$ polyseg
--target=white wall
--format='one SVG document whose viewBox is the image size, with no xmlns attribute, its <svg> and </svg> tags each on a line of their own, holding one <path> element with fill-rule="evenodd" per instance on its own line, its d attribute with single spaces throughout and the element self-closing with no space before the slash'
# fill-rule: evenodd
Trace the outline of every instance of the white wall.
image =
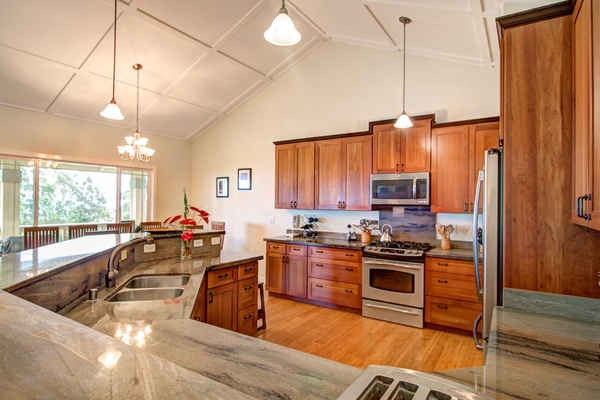
<svg viewBox="0 0 600 400">
<path fill-rule="evenodd" d="M 310 54 L 286 73 L 199 138 L 193 142 L 192 199 L 212 214 L 213 218 L 226 221 L 225 249 L 264 254 L 264 237 L 280 235 L 291 225 L 291 215 L 305 211 L 274 210 L 274 141 L 369 130 L 367 122 L 397 117 L 402 109 L 402 59 L 400 53 L 378 50 L 332 42 L 328 42 Z M 407 70 L 406 110 L 409 115 L 435 113 L 437 122 L 443 122 L 486 117 L 499 115 L 499 71 L 409 55 L 406 60 Z M 361 218 L 377 219 L 377 213 L 344 212 L 311 210 L 305 212 L 325 218 L 325 227 L 342 232 L 346 223 L 356 222 Z M 252 191 L 237 191 L 236 178 L 238 168 L 252 168 Z M 215 197 L 215 179 L 219 176 L 228 176 L 230 180 L 230 196 L 225 199 Z M 268 216 L 274 217 L 276 223 L 268 224 Z M 265 275 L 261 264 L 260 276 Z"/>
<path fill-rule="evenodd" d="M 180 213 L 183 207 L 182 200 L 182 187 L 190 186 L 191 174 L 191 143 L 150 134 L 142 132 L 142 136 L 150 139 L 149 146 L 156 149 L 156 154 L 148 164 L 120 160 L 116 147 L 124 143 L 124 137 L 132 134 L 130 130 L 103 125 L 0 105 L 0 154 L 50 158 L 80 162 L 101 163 L 118 166 L 133 167 L 155 168 L 157 192 L 156 201 L 157 207 L 155 217 L 163 219 L 170 215 Z"/>
</svg>

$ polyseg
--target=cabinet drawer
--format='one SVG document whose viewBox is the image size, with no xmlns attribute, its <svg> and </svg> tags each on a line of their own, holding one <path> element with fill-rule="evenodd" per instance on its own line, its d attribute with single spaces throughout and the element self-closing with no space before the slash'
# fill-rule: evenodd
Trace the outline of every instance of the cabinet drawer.
<svg viewBox="0 0 600 400">
<path fill-rule="evenodd" d="M 233 267 L 229 268 L 221 269 L 217 270 L 208 272 L 208 288 L 212 288 L 218 286 L 228 284 L 237 281 L 237 267 Z"/>
<path fill-rule="evenodd" d="M 267 252 L 284 254 L 285 253 L 286 245 L 281 243 L 269 242 L 267 242 Z"/>
<path fill-rule="evenodd" d="M 344 261 L 358 262 L 362 262 L 362 251 L 337 249 L 321 247 L 310 247 L 309 256 L 319 258 L 332 259 Z"/>
<path fill-rule="evenodd" d="M 356 284 L 337 282 L 313 278 L 309 278 L 309 289 L 308 298 L 314 300 L 348 307 L 355 308 L 361 308 L 362 304 L 361 293 L 361 286 Z"/>
<path fill-rule="evenodd" d="M 309 276 L 315 278 L 344 282 L 348 283 L 361 284 L 361 271 L 362 265 L 359 263 L 324 259 L 312 258 L 309 258 Z"/>
<path fill-rule="evenodd" d="M 425 294 L 427 295 L 466 301 L 478 302 L 475 280 L 473 276 L 427 271 L 425 275 L 426 282 L 425 285 Z"/>
<path fill-rule="evenodd" d="M 441 298 L 429 296 L 425 296 L 425 322 L 467 330 L 471 331 L 475 320 L 482 311 L 482 304 Z"/>
<path fill-rule="evenodd" d="M 466 275 L 474 276 L 474 261 L 458 260 L 448 259 L 442 258 L 426 257 L 425 263 L 426 271 L 433 271 Z M 481 267 L 480 270 L 481 273 Z"/>
<path fill-rule="evenodd" d="M 258 286 L 258 277 L 241 280 L 238 283 L 238 310 L 244 309 L 257 304 Z"/>
<path fill-rule="evenodd" d="M 237 276 L 238 280 L 241 280 L 257 276 L 258 267 L 258 263 L 254 262 L 252 263 L 243 264 L 239 266 L 238 265 L 238 269 Z"/>
<path fill-rule="evenodd" d="M 237 326 L 238 332 L 244 334 L 252 336 L 256 336 L 257 332 L 257 320 L 258 312 L 256 306 L 252 306 L 238 311 L 238 317 Z"/>
<path fill-rule="evenodd" d="M 291 255 L 300 256 L 306 256 L 307 252 L 307 246 L 297 245 L 291 244 L 287 244 L 286 247 L 286 253 L 291 256 Z"/>
</svg>

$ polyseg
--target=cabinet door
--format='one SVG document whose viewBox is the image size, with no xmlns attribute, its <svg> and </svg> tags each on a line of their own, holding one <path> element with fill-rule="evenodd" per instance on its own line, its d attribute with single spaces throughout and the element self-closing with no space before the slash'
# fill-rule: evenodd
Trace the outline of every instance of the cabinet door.
<svg viewBox="0 0 600 400">
<path fill-rule="evenodd" d="M 434 129 L 432 135 L 432 156 L 431 189 L 432 195 L 431 212 L 463 213 L 468 211 L 469 177 L 469 125 L 463 126 L 453 126 Z"/>
<path fill-rule="evenodd" d="M 240 333 L 252 336 L 256 336 L 257 330 L 257 310 L 256 306 L 252 306 L 238 311 L 238 316 L 237 331 Z"/>
<path fill-rule="evenodd" d="M 343 192 L 342 205 L 342 209 L 349 210 L 370 210 L 370 181 L 372 158 L 372 136 L 360 136 L 343 140 L 343 167 L 344 165 L 342 187 Z"/>
<path fill-rule="evenodd" d="M 296 201 L 296 179 L 297 175 L 296 160 L 296 144 L 288 144 L 286 145 L 276 145 L 275 186 L 275 208 L 282 208 L 286 209 L 293 208 L 294 201 Z"/>
<path fill-rule="evenodd" d="M 345 188 L 342 187 L 343 175 L 343 158 L 344 154 L 343 147 L 343 143 L 341 139 L 333 139 L 331 140 L 324 140 L 316 142 L 315 152 L 316 156 L 315 161 L 315 188 L 316 192 L 315 199 L 315 208 L 336 210 L 341 208 L 342 194 Z"/>
<path fill-rule="evenodd" d="M 297 297 L 306 298 L 307 296 L 307 258 L 304 256 L 298 256 L 290 255 L 286 257 L 287 262 L 286 271 L 287 277 L 286 294 Z"/>
<path fill-rule="evenodd" d="M 470 148 L 469 152 L 470 162 L 470 178 L 468 201 L 469 199 L 469 211 L 473 213 L 473 206 L 475 194 L 475 189 L 476 181 L 479 171 L 483 169 L 485 160 L 485 150 L 492 148 L 499 148 L 499 122 L 492 122 L 472 125 L 469 129 L 469 138 Z M 483 198 L 483 190 L 480 196 L 480 204 L 482 204 Z M 482 213 L 482 208 L 481 206 L 478 213 Z"/>
<path fill-rule="evenodd" d="M 402 136 L 402 130 L 394 127 L 392 122 L 388 124 L 373 125 L 373 158 L 372 173 L 393 173 L 400 172 L 401 164 L 400 157 Z"/>
<path fill-rule="evenodd" d="M 267 253 L 266 264 L 266 290 L 270 292 L 283 294 L 285 290 L 285 255 L 280 253 Z"/>
<path fill-rule="evenodd" d="M 296 143 L 296 196 L 294 206 L 294 208 L 301 209 L 314 209 L 315 201 L 315 146 L 314 142 Z"/>
<path fill-rule="evenodd" d="M 429 172 L 431 169 L 431 119 L 425 120 L 413 120 L 413 127 L 402 130 L 401 154 L 400 161 L 400 172 Z"/>
<path fill-rule="evenodd" d="M 237 331 L 237 312 L 238 308 L 237 303 L 237 282 L 209 289 L 207 290 L 207 323 L 216 326 L 233 331 Z"/>
</svg>

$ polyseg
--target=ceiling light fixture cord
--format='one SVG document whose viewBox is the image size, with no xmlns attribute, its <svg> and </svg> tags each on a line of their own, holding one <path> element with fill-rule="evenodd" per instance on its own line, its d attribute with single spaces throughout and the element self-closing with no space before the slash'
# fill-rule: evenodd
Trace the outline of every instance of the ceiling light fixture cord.
<svg viewBox="0 0 600 400">
<path fill-rule="evenodd" d="M 112 98 L 110 102 L 100 114 L 102 117 L 115 120 L 123 120 L 124 117 L 120 109 L 117 104 L 115 99 L 116 77 L 116 49 L 117 27 L 117 12 L 118 0 L 115 0 L 114 7 L 114 13 L 113 36 L 113 65 L 112 88 Z"/>
</svg>

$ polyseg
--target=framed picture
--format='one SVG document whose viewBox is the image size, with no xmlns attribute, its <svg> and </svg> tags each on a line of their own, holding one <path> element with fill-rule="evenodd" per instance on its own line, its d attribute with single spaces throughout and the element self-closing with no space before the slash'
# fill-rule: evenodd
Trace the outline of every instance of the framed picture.
<svg viewBox="0 0 600 400">
<path fill-rule="evenodd" d="M 219 198 L 225 198 L 229 197 L 229 183 L 228 185 L 229 178 L 227 177 L 217 177 L 216 180 L 216 197 Z"/>
<path fill-rule="evenodd" d="M 251 183 L 252 175 L 252 169 L 250 168 L 240 168 L 242 169 L 238 169 L 238 190 L 251 190 L 251 189 L 252 181 Z"/>
</svg>

